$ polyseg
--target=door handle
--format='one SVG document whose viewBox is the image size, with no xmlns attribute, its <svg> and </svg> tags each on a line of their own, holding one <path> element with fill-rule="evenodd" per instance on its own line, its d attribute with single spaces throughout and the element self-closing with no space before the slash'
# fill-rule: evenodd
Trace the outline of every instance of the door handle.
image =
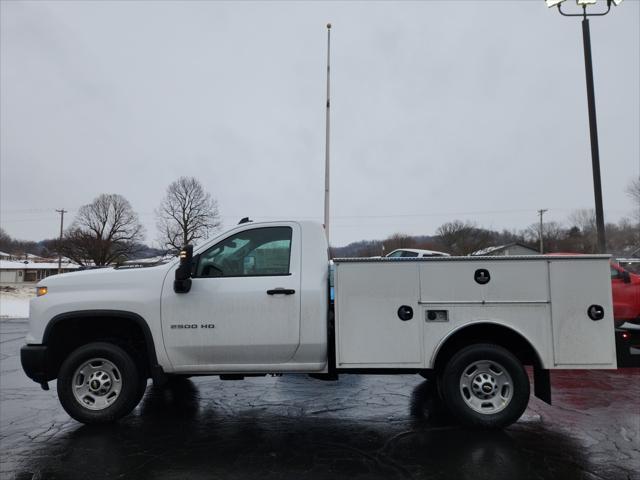
<svg viewBox="0 0 640 480">
<path fill-rule="evenodd" d="M 290 295 L 295 294 L 295 290 L 293 289 L 275 288 L 277 289 L 271 289 L 266 292 L 269 295 Z"/>
</svg>

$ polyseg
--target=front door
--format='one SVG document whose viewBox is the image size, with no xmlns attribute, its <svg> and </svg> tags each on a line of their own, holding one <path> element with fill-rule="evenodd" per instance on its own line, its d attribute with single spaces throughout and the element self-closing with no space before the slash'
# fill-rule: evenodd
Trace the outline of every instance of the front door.
<svg viewBox="0 0 640 480">
<path fill-rule="evenodd" d="M 162 302 L 162 329 L 168 356 L 176 370 L 191 366 L 199 366 L 198 370 L 233 370 L 233 364 L 240 369 L 258 371 L 271 369 L 267 366 L 284 363 L 292 358 L 299 344 L 300 314 L 300 227 L 295 223 L 274 223 L 273 226 L 243 226 L 230 232 L 223 238 L 199 253 L 190 293 L 178 294 L 173 291 L 173 272 L 169 273 L 163 289 Z"/>
</svg>

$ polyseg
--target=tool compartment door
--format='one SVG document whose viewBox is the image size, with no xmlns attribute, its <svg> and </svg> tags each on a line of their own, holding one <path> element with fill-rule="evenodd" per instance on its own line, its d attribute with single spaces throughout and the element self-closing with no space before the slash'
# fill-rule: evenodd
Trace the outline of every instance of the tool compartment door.
<svg viewBox="0 0 640 480">
<path fill-rule="evenodd" d="M 550 273 L 552 304 L 552 315 L 554 354 L 554 362 L 558 368 L 582 367 L 595 368 L 616 368 L 614 328 L 609 262 L 607 258 L 597 259 L 577 259 L 553 259 L 550 264 Z M 604 317 L 599 320 L 592 320 L 587 313 L 590 305 L 598 305 L 604 307 Z"/>
<path fill-rule="evenodd" d="M 364 262 L 358 263 L 336 262 L 335 286 L 336 298 L 336 363 L 338 368 L 404 368 L 421 367 L 423 363 L 422 333 L 423 325 L 418 304 L 419 288 L 418 264 L 414 262 Z M 410 307 L 414 313 L 411 319 L 401 319 L 398 310 L 402 307 Z"/>
</svg>

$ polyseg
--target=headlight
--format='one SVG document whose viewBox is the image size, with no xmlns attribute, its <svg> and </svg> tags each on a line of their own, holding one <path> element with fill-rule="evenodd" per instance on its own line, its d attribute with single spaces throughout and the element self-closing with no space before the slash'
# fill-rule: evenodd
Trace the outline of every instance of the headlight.
<svg viewBox="0 0 640 480">
<path fill-rule="evenodd" d="M 48 291 L 48 288 L 45 286 L 38 286 L 40 287 L 36 287 L 36 293 L 38 297 L 45 295 Z"/>
</svg>

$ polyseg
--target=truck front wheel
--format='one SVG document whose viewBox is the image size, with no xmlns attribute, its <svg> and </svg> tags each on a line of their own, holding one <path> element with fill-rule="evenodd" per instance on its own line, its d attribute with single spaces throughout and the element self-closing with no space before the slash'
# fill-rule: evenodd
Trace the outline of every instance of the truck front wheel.
<svg viewBox="0 0 640 480">
<path fill-rule="evenodd" d="M 452 357 L 444 369 L 441 386 L 443 395 L 448 407 L 463 425 L 482 428 L 501 428 L 509 425 L 518 420 L 528 405 L 530 390 L 528 377 L 522 363 L 505 348 L 490 344 L 476 344 L 464 348 Z"/>
<path fill-rule="evenodd" d="M 118 346 L 107 342 L 95 342 L 83 346 L 75 350 L 64 360 L 58 376 L 57 389 L 59 399 L 66 412 L 73 418 L 83 423 L 94 424 L 114 422 L 132 411 L 141 399 L 146 381 L 132 357 L 124 350 Z"/>
</svg>

